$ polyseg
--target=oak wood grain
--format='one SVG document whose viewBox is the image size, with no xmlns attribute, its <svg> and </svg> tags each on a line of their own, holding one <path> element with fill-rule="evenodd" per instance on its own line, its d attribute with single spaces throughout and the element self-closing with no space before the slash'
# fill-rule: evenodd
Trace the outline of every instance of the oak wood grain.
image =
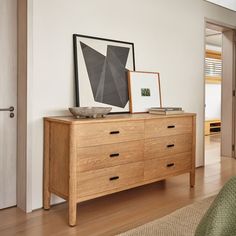
<svg viewBox="0 0 236 236">
<path fill-rule="evenodd" d="M 191 168 L 191 158 L 192 152 L 187 152 L 189 153 L 184 153 L 173 155 L 166 157 L 155 159 L 153 159 L 145 161 L 144 166 L 144 179 L 146 180 L 158 178 L 162 178 L 164 179 L 173 174 L 184 171 L 189 172 L 190 172 Z"/>
<path fill-rule="evenodd" d="M 69 130 L 70 128 L 69 139 L 69 174 L 69 197 L 68 195 L 69 202 L 68 200 L 69 206 L 69 224 L 70 226 L 74 226 L 76 225 L 77 213 L 77 203 L 76 199 L 77 189 L 77 177 L 76 173 L 77 171 L 76 160 L 77 156 L 76 139 L 77 132 L 76 130 L 76 126 L 72 125 L 70 125 Z"/>
<path fill-rule="evenodd" d="M 158 138 L 146 139 L 145 140 L 145 160 L 149 159 L 158 158 L 165 156 L 181 153 L 187 152 L 191 152 L 192 148 L 192 134 L 179 134 L 181 135 L 166 136 Z"/>
<path fill-rule="evenodd" d="M 118 143 L 106 145 L 95 146 L 91 147 L 79 148 L 77 150 L 77 171 L 81 172 L 93 170 L 110 167 L 114 166 L 138 161 L 143 160 L 144 156 L 144 144 L 143 140 L 137 140 L 139 141 L 134 141 Z"/>
<path fill-rule="evenodd" d="M 92 199 L 117 192 L 158 181 L 173 176 L 190 173 L 190 183 L 193 187 L 195 166 L 193 162 L 195 156 L 191 153 L 196 150 L 193 144 L 196 140 L 191 136 L 195 135 L 194 123 L 195 115 L 186 115 L 157 118 L 160 116 L 150 116 L 150 114 L 139 114 L 139 116 L 130 116 L 124 115 L 122 121 L 122 116 L 118 116 L 117 120 L 114 118 L 103 119 L 103 123 L 98 119 L 91 119 L 85 122 L 81 120 L 68 121 L 67 118 L 45 118 L 45 125 L 50 135 L 46 134 L 45 137 L 46 150 L 45 155 L 49 161 L 45 161 L 45 170 L 49 170 L 48 176 L 50 181 L 46 181 L 44 188 L 50 192 L 45 191 L 45 208 L 49 209 L 48 196 L 53 193 L 69 201 L 69 225 L 72 226 L 76 225 L 77 210 L 76 204 Z"/>
<path fill-rule="evenodd" d="M 119 188 L 141 182 L 143 179 L 143 173 L 144 171 L 143 166 L 143 162 L 137 162 L 133 163 L 122 165 L 91 171 L 86 172 L 78 174 L 77 183 L 77 198 L 95 194 L 105 192 L 111 190 L 119 191 Z"/>
<path fill-rule="evenodd" d="M 185 117 L 189 117 L 196 116 L 196 114 L 194 113 L 185 113 L 170 115 L 164 115 L 166 116 L 153 114 L 145 113 L 140 113 L 138 114 L 110 114 L 108 115 L 104 118 L 95 118 L 97 119 L 90 118 L 86 119 L 82 118 L 76 118 L 72 116 L 59 116 L 49 117 L 45 117 L 46 120 L 50 121 L 63 123 L 70 124 L 90 124 L 95 123 L 114 122 L 118 122 L 123 121 L 121 122 L 132 121 L 139 121 L 155 119 L 172 118 Z"/>
<path fill-rule="evenodd" d="M 50 175 L 50 190 L 59 193 L 63 196 L 68 196 L 69 190 L 69 165 L 70 149 L 69 151 L 70 145 L 70 135 L 72 135 L 70 132 L 70 126 L 64 124 L 58 123 L 50 123 L 50 147 L 49 145 L 50 159 L 49 167 Z"/>
<path fill-rule="evenodd" d="M 170 117 L 168 118 L 164 117 L 163 119 L 155 120 L 154 119 L 148 120 L 145 121 L 145 138 L 150 138 L 166 136 L 172 135 L 185 134 L 192 133 L 192 117 Z"/>
<path fill-rule="evenodd" d="M 44 158 L 43 163 L 44 161 L 43 170 L 43 206 L 45 210 L 50 209 L 50 200 L 51 194 L 49 189 L 50 187 L 50 164 L 49 166 L 50 159 L 49 161 L 50 155 L 50 123 L 49 121 L 45 121 L 44 124 Z"/>
<path fill-rule="evenodd" d="M 107 144 L 123 142 L 143 139 L 144 137 L 144 122 L 142 121 L 131 121 L 129 122 L 113 122 L 94 124 L 96 123 L 78 125 L 76 126 L 77 132 L 77 146 L 80 147 L 84 147 L 100 145 Z"/>
<path fill-rule="evenodd" d="M 190 180 L 190 186 L 193 187 L 195 186 L 195 175 L 196 167 L 195 169 L 196 163 L 196 116 L 194 116 L 192 120 L 192 151 L 191 156 L 192 154 L 191 163 Z"/>
</svg>

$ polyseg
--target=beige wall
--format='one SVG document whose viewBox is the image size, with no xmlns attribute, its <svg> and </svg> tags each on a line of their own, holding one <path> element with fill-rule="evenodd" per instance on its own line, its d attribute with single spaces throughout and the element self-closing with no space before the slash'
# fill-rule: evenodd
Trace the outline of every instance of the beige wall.
<svg viewBox="0 0 236 236">
<path fill-rule="evenodd" d="M 236 21 L 236 13 L 227 10 L 201 0 L 144 0 L 122 0 L 118 1 L 104 0 L 30 0 L 33 5 L 29 10 L 31 28 L 29 32 L 30 41 L 29 48 L 32 59 L 30 67 L 31 72 L 30 83 L 28 87 L 30 103 L 29 124 L 30 144 L 28 153 L 32 159 L 32 209 L 42 207 L 42 177 L 43 143 L 43 116 L 68 114 L 67 108 L 74 105 L 74 85 L 73 62 L 72 34 L 75 33 L 135 42 L 136 70 L 159 71 L 161 76 L 163 102 L 165 106 L 181 106 L 187 111 L 197 113 L 197 166 L 203 165 L 203 122 L 204 116 L 203 112 L 204 94 L 203 70 L 204 64 L 204 21 L 205 17 L 233 25 Z"/>
</svg>

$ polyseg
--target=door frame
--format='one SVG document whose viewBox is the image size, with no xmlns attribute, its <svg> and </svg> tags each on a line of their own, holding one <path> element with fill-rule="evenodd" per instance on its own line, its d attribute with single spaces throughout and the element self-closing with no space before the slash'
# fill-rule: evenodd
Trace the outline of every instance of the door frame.
<svg viewBox="0 0 236 236">
<path fill-rule="evenodd" d="M 32 212 L 32 183 L 31 185 L 32 177 L 31 154 L 30 150 L 31 142 L 29 139 L 31 131 L 31 126 L 28 122 L 28 118 L 31 113 L 32 106 L 30 106 L 28 98 L 30 97 L 28 89 L 29 83 L 33 83 L 29 79 L 32 73 L 32 57 L 29 53 L 28 47 L 32 46 L 32 26 L 28 24 L 33 21 L 27 19 L 33 16 L 28 14 L 31 12 L 31 15 L 33 11 L 28 9 L 33 9 L 33 0 L 17 0 L 17 44 L 17 50 L 18 66 L 17 70 L 18 74 L 17 79 L 17 104 L 18 110 L 17 133 L 17 207 L 21 209 L 26 212 Z"/>
<path fill-rule="evenodd" d="M 203 81 L 204 100 L 203 115 L 203 126 L 205 130 L 205 103 L 206 99 L 205 94 L 205 64 L 206 44 L 206 30 L 205 30 L 209 24 L 222 32 L 222 33 L 230 30 L 235 35 L 236 30 L 236 26 L 234 26 L 227 24 L 226 23 L 213 20 L 214 19 L 205 18 L 204 27 L 204 58 Z M 235 135 L 236 131 L 235 122 L 236 115 L 235 102 L 235 97 L 233 97 L 233 94 L 229 95 L 232 100 L 232 121 L 231 125 L 232 129 L 232 135 L 231 139 L 232 145 L 235 144 Z M 236 53 L 236 49 L 234 40 L 234 38 L 232 42 L 233 48 L 233 57 L 231 61 L 231 64 L 233 68 L 232 83 L 231 85 L 232 89 L 232 94 L 235 89 L 236 84 L 235 79 L 235 75 L 236 67 L 235 63 Z M 204 149 L 203 158 L 203 166 L 205 166 L 205 132 L 203 132 L 203 145 Z M 230 157 L 234 157 L 234 152 L 232 149 L 231 143 L 230 145 Z M 222 77 L 222 82 L 221 84 L 223 89 L 224 83 L 224 81 Z M 223 111 L 222 110 L 223 105 L 221 102 L 221 116 Z M 221 157 L 222 155 L 222 141 L 221 143 Z M 222 45 L 222 53 L 224 49 L 223 50 L 224 45 Z M 223 55 L 223 59 L 224 61 L 224 57 Z M 222 98 L 221 96 L 221 100 L 222 102 Z"/>
</svg>

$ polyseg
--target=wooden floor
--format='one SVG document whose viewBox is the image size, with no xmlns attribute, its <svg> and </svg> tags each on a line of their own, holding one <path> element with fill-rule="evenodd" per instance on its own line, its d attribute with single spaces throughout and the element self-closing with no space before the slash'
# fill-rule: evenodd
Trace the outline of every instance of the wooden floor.
<svg viewBox="0 0 236 236">
<path fill-rule="evenodd" d="M 221 152 L 220 147 L 221 149 L 221 134 L 219 133 L 217 134 L 205 136 L 205 165 L 217 163 L 221 161 L 220 152 Z"/>
<path fill-rule="evenodd" d="M 236 160 L 229 158 L 223 158 L 221 163 L 210 164 L 203 168 L 197 169 L 196 182 L 196 187 L 191 189 L 189 187 L 188 175 L 184 175 L 168 179 L 168 180 L 140 187 L 82 203 L 78 207 L 78 213 L 77 226 L 72 228 L 67 225 L 67 215 L 68 205 L 65 203 L 52 207 L 50 211 L 38 210 L 27 215 L 17 208 L 12 208 L 0 211 L 0 236 L 17 235 L 31 236 L 64 235 L 83 235 L 87 236 L 92 235 L 114 235 L 163 216 L 170 213 L 175 210 L 198 200 L 217 194 L 225 182 L 232 176 L 236 174 Z"/>
</svg>

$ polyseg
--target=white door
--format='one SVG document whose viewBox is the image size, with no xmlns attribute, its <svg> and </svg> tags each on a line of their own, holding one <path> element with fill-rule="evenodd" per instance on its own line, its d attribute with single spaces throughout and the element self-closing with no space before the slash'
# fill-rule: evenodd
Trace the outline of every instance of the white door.
<svg viewBox="0 0 236 236">
<path fill-rule="evenodd" d="M 17 0 L 0 0 L 0 209 L 16 205 L 16 161 L 17 127 L 16 111 L 17 99 Z M 14 106 L 14 111 L 11 112 L 6 109 Z"/>
</svg>

